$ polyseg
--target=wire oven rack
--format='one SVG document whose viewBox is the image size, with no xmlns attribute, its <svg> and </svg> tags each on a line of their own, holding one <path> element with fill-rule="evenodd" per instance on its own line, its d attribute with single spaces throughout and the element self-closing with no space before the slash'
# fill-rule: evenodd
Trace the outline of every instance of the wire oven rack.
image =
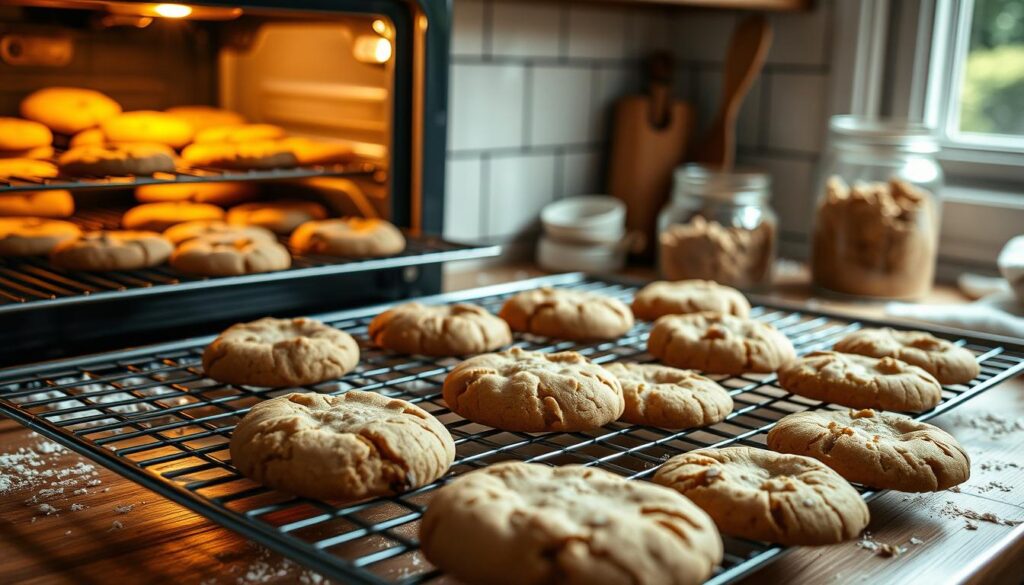
<svg viewBox="0 0 1024 585">
<path fill-rule="evenodd" d="M 221 384 L 202 376 L 200 354 L 212 336 L 136 349 L 0 371 L 0 410 L 28 427 L 213 520 L 328 576 L 346 583 L 419 583 L 439 580 L 443 575 L 422 557 L 417 545 L 418 519 L 441 481 L 401 495 L 353 503 L 313 501 L 275 492 L 247 480 L 232 468 L 227 447 L 232 428 L 254 403 L 292 390 L 271 390 Z M 369 346 L 365 334 L 368 321 L 382 310 L 381 306 L 319 316 L 322 320 L 356 336 L 363 350 L 359 368 L 340 379 L 305 388 L 312 391 L 337 393 L 352 389 L 374 391 L 415 402 L 441 420 L 455 438 L 458 454 L 448 477 L 509 458 L 557 465 L 573 463 L 597 466 L 630 478 L 648 478 L 667 457 L 696 448 L 736 444 L 763 446 L 766 433 L 780 417 L 795 411 L 832 407 L 781 391 L 774 375 L 714 376 L 731 393 L 737 408 L 724 422 L 705 428 L 677 431 L 617 423 L 589 432 L 531 434 L 502 431 L 467 421 L 446 409 L 439 390 L 447 371 L 460 360 L 395 355 Z M 996 338 L 954 336 L 937 332 L 976 353 L 982 372 L 971 384 L 945 387 L 941 405 L 916 417 L 926 420 L 1024 371 L 1024 347 Z M 752 313 L 757 319 L 774 324 L 792 340 L 799 353 L 830 347 L 838 338 L 870 322 L 761 303 Z M 637 286 L 568 274 L 431 297 L 424 302 L 475 302 L 494 312 L 514 292 L 544 285 L 589 290 L 630 301 Z M 641 321 L 625 336 L 615 341 L 580 344 L 517 334 L 516 345 L 539 351 L 577 350 L 600 364 L 620 359 L 650 361 L 644 347 L 650 325 Z M 770 544 L 725 537 L 725 561 L 708 583 L 730 583 L 781 554 L 785 549 Z M 867 499 L 875 494 L 861 489 Z"/>
</svg>

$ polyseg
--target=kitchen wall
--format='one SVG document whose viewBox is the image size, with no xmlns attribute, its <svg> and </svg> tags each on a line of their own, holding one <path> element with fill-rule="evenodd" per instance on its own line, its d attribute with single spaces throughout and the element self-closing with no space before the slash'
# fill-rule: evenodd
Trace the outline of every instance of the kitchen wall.
<svg viewBox="0 0 1024 585">
<path fill-rule="evenodd" d="M 676 94 L 696 104 L 699 136 L 716 110 L 728 38 L 741 13 L 724 11 L 610 7 L 591 3 L 517 2 L 506 0 L 454 0 L 446 208 L 446 236 L 457 239 L 509 241 L 536 233 L 538 212 L 545 204 L 563 196 L 600 192 L 604 183 L 608 120 L 616 98 L 641 89 L 641 57 L 655 49 L 670 49 L 677 58 Z M 780 214 L 783 239 L 797 243 L 807 234 L 814 166 L 823 141 L 829 81 L 831 2 L 825 1 L 811 13 L 771 15 L 776 37 L 764 74 L 747 98 L 738 124 L 739 162 L 769 170 L 775 180 L 774 205 Z"/>
</svg>

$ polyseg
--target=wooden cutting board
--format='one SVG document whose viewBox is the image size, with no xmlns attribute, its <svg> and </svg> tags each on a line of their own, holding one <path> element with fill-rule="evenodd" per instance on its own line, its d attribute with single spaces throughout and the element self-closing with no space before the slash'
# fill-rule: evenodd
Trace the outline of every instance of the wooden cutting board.
<svg viewBox="0 0 1024 585">
<path fill-rule="evenodd" d="M 668 199 L 671 187 L 673 169 L 684 161 L 693 115 L 690 105 L 671 96 L 672 62 L 666 55 L 657 55 L 650 60 L 648 68 L 649 86 L 646 94 L 623 97 L 615 106 L 613 117 L 613 129 L 608 181 L 608 190 L 610 194 L 623 200 L 627 206 L 627 230 L 639 234 L 636 256 L 644 260 L 653 259 L 656 248 L 656 225 L 657 215 Z"/>
</svg>

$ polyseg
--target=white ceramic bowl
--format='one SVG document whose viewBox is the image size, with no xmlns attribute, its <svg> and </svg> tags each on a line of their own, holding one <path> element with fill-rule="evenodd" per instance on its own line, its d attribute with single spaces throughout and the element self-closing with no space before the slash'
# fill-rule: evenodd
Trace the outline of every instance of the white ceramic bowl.
<svg viewBox="0 0 1024 585">
<path fill-rule="evenodd" d="M 610 244 L 620 241 L 625 233 L 626 206 L 622 201 L 614 197 L 602 195 L 585 195 L 566 198 L 547 205 L 541 212 L 541 220 L 546 234 L 552 238 L 565 242 Z"/>
<path fill-rule="evenodd" d="M 1013 238 L 1005 245 L 1000 254 L 997 261 L 1000 271 L 1013 290 L 1019 302 L 1024 304 L 1024 236 L 1018 236 Z"/>
<path fill-rule="evenodd" d="M 566 243 L 547 236 L 541 236 L 537 249 L 537 262 L 542 269 L 552 272 L 567 272 L 580 271 L 597 274 L 618 272 L 624 268 L 626 259 L 627 248 L 621 241 L 609 244 L 594 244 Z"/>
</svg>

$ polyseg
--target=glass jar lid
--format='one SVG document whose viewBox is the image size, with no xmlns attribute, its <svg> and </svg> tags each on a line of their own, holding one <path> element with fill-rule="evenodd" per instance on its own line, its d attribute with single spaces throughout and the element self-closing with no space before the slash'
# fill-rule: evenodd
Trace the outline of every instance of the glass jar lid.
<svg viewBox="0 0 1024 585">
<path fill-rule="evenodd" d="M 765 173 L 746 169 L 735 169 L 731 171 L 721 171 L 698 164 L 690 163 L 676 168 L 674 172 L 673 199 L 684 197 L 698 197 L 742 205 L 761 205 L 766 203 L 770 195 L 771 177 Z"/>
<path fill-rule="evenodd" d="M 835 145 L 841 147 L 886 148 L 921 154 L 933 154 L 939 152 L 940 148 L 932 128 L 922 124 L 903 119 L 883 119 L 851 115 L 837 115 L 830 119 L 830 131 Z"/>
</svg>

